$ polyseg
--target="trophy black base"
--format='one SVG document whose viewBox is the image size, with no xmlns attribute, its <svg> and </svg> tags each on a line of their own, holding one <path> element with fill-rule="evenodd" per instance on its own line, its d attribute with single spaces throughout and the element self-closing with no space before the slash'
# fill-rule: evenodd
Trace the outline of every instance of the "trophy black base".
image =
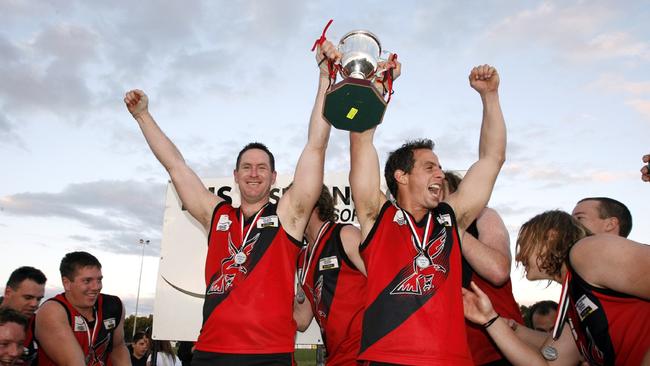
<svg viewBox="0 0 650 366">
<path fill-rule="evenodd" d="M 336 84 L 326 95 L 323 110 L 323 116 L 331 125 L 338 129 L 358 132 L 362 132 L 371 128 L 381 123 L 387 105 L 384 99 L 370 81 L 362 79 L 347 78 Z"/>
</svg>

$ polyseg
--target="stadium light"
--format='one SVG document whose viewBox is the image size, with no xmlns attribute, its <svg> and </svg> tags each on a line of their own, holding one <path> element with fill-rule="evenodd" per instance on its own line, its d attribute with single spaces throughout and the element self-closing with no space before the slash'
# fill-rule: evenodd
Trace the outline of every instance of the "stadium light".
<svg viewBox="0 0 650 366">
<path fill-rule="evenodd" d="M 139 301 L 141 282 L 144 254 L 145 246 L 149 244 L 150 240 L 139 239 L 139 244 L 142 245 L 141 260 L 140 271 L 138 283 L 138 287 L 136 301 L 135 315 L 133 327 L 133 332 L 132 337 L 136 336 L 135 335 L 136 330 L 138 313 Z"/>
</svg>

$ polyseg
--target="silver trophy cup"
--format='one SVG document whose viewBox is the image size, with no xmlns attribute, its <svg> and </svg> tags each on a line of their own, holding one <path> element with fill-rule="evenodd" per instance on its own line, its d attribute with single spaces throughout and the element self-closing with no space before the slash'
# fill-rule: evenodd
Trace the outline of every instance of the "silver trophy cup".
<svg viewBox="0 0 650 366">
<path fill-rule="evenodd" d="M 363 30 L 358 30 L 347 33 L 342 39 L 337 47 L 342 54 L 341 65 L 342 66 L 341 73 L 344 78 L 350 77 L 358 79 L 370 79 L 374 77 L 382 50 L 381 45 L 377 37 L 371 32 Z"/>
<path fill-rule="evenodd" d="M 350 131 L 361 132 L 371 128 L 381 123 L 386 107 L 386 102 L 383 97 L 373 84 L 382 52 L 379 40 L 373 33 L 363 30 L 357 30 L 348 33 L 342 38 L 337 48 L 342 54 L 340 72 L 344 79 L 333 87 L 326 95 L 323 110 L 324 117 L 336 128 Z"/>
</svg>

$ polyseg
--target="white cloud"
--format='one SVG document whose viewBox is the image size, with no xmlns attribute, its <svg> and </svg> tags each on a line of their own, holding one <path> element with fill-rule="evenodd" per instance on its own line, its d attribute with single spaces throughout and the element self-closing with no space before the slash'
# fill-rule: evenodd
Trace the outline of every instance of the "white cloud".
<svg viewBox="0 0 650 366">
<path fill-rule="evenodd" d="M 55 218 L 72 220 L 80 223 L 95 234 L 90 240 L 88 234 L 69 233 L 69 237 L 88 245 L 116 252 L 132 252 L 136 250 L 128 243 L 134 243 L 139 237 L 146 236 L 158 242 L 162 220 L 164 189 L 164 185 L 130 181 L 110 181 L 106 180 L 79 184 L 71 184 L 59 193 L 21 193 L 0 197 L 0 204 L 4 214 L 18 216 Z"/>
</svg>

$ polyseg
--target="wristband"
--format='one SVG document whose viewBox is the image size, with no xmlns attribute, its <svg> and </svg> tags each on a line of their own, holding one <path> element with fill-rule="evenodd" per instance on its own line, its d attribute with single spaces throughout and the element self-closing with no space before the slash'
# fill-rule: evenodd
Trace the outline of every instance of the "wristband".
<svg viewBox="0 0 650 366">
<path fill-rule="evenodd" d="M 498 313 L 496 316 L 486 322 L 487 323 L 482 324 L 482 326 L 485 330 L 486 329 L 494 323 L 499 317 Z"/>
</svg>

